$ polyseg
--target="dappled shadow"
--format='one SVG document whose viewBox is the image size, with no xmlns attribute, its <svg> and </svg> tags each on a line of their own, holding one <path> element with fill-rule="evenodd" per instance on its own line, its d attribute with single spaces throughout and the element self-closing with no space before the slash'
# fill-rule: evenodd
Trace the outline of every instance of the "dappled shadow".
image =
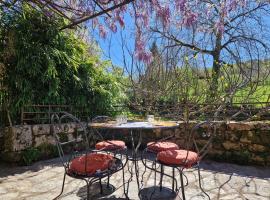
<svg viewBox="0 0 270 200">
<path fill-rule="evenodd" d="M 90 186 L 90 198 L 94 200 L 103 199 L 126 199 L 124 198 L 117 197 L 113 195 L 114 192 L 120 188 L 118 188 L 114 187 L 111 183 L 109 186 L 109 188 L 106 183 L 102 183 L 103 192 L 101 195 L 100 191 L 100 187 L 99 183 L 94 183 L 94 184 Z M 81 187 L 76 194 L 76 195 L 82 199 L 85 199 L 87 196 L 87 187 L 86 185 L 82 187 Z"/>
<path fill-rule="evenodd" d="M 200 163 L 200 168 L 207 171 L 222 173 L 230 175 L 238 176 L 255 178 L 266 179 L 266 180 L 270 178 L 270 167 L 252 166 L 240 165 L 228 163 L 223 163 L 207 160 Z"/>
<path fill-rule="evenodd" d="M 47 167 L 59 167 L 63 166 L 60 159 L 59 158 L 56 158 L 52 159 L 39 161 L 29 166 L 19 166 L 14 164 L 8 163 L 0 163 L 0 178 L 4 178 L 5 177 L 14 175 L 18 174 L 22 174 L 26 172 L 37 172 Z"/>
<path fill-rule="evenodd" d="M 160 192 L 160 188 L 157 186 L 153 186 L 151 187 L 143 188 L 140 192 L 139 194 L 139 198 L 142 200 L 158 200 L 156 199 L 163 200 L 174 200 L 179 199 L 179 195 L 178 197 L 177 194 L 170 189 L 164 186 Z"/>
</svg>

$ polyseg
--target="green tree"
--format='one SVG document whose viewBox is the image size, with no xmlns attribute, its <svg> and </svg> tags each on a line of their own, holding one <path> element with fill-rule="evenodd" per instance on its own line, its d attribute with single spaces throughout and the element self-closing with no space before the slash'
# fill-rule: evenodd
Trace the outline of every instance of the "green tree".
<svg viewBox="0 0 270 200">
<path fill-rule="evenodd" d="M 68 32 L 60 31 L 60 27 L 65 24 L 65 19 L 53 16 L 48 17 L 28 6 L 23 6 L 19 13 L 11 11 L 2 14 L 0 21 L 1 25 L 0 30 L 0 63 L 3 69 L 4 73 L 2 80 L 5 89 L 8 95 L 6 101 L 7 108 L 11 111 L 13 117 L 18 116 L 21 106 L 32 104 L 68 104 L 85 107 L 90 112 L 94 115 L 99 113 L 103 114 L 112 110 L 114 104 L 122 100 L 121 88 L 117 81 L 119 77 L 115 77 L 108 72 L 109 62 L 101 60 L 98 54 L 94 55 L 89 53 L 90 45 L 86 43 L 76 35 L 74 31 L 70 30 Z"/>
</svg>

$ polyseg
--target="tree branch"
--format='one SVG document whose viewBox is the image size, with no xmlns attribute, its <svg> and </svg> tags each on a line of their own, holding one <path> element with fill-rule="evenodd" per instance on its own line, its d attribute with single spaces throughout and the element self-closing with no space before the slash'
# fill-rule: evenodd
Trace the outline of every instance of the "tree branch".
<svg viewBox="0 0 270 200">
<path fill-rule="evenodd" d="M 130 3 L 136 1 L 134 0 L 127 0 L 123 1 L 123 2 L 106 9 L 102 10 L 102 11 L 89 16 L 84 17 L 76 21 L 61 28 L 61 30 L 62 30 L 73 27 L 86 21 L 102 15 L 114 10 Z"/>
<path fill-rule="evenodd" d="M 182 46 L 187 47 L 194 50 L 194 51 L 198 51 L 198 52 L 212 55 L 213 53 L 213 51 L 205 49 L 202 49 L 193 44 L 189 44 L 182 41 L 176 38 L 175 36 L 171 35 L 167 35 L 163 32 L 160 31 L 156 29 L 151 28 L 151 30 L 162 35 L 164 37 L 168 39 L 173 40 L 176 44 L 172 46 Z"/>
</svg>

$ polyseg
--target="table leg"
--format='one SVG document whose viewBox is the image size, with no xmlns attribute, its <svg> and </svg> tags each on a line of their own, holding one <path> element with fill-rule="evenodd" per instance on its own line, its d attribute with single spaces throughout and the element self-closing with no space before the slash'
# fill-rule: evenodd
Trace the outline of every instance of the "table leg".
<svg viewBox="0 0 270 200">
<path fill-rule="evenodd" d="M 142 141 L 142 135 L 141 130 L 139 130 L 138 141 L 136 145 L 135 144 L 135 140 L 134 138 L 136 135 L 131 129 L 130 134 L 132 145 L 132 155 L 131 160 L 134 164 L 135 173 L 137 184 L 138 190 L 140 190 L 140 186 L 139 173 L 138 159 L 139 159 L 138 155 L 138 151 Z"/>
</svg>

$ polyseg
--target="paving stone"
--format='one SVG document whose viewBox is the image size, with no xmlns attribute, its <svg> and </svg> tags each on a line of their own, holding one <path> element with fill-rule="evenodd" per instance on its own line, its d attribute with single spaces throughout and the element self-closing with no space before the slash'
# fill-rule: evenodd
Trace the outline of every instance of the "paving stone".
<svg viewBox="0 0 270 200">
<path fill-rule="evenodd" d="M 201 176 L 202 174 L 202 186 L 209 195 L 211 199 L 228 200 L 232 199 L 235 200 L 241 199 L 256 200 L 270 200 L 270 169 L 268 168 L 245 166 L 241 166 L 225 163 L 219 163 L 207 161 L 202 163 Z M 20 167 L 0 166 L 0 200 L 35 200 L 52 199 L 57 196 L 60 192 L 62 184 L 64 170 L 59 159 L 53 159 L 36 163 L 29 167 Z M 114 187 L 116 191 L 105 190 L 104 194 L 100 196 L 98 185 L 93 185 L 90 189 L 93 199 L 125 199 L 123 192 L 122 170 L 110 177 L 110 182 Z M 86 198 L 86 185 L 84 181 L 67 177 L 64 192 L 60 199 L 63 200 L 77 200 Z M 198 200 L 209 199 L 202 192 L 199 186 L 197 168 L 192 168 L 183 171 L 186 176 L 189 184 L 185 188 L 187 200 Z M 164 188 L 163 192 L 159 193 L 159 181 L 160 175 L 158 172 L 156 185 L 157 189 L 154 194 L 155 199 L 163 199 L 168 200 L 171 198 L 166 196 L 170 190 L 172 185 L 172 178 L 164 176 L 163 183 Z M 144 188 L 149 189 L 154 188 L 154 172 L 147 169 L 143 177 Z M 129 186 L 129 194 L 130 199 L 139 200 L 135 174 Z M 125 179 L 126 183 L 131 178 L 127 168 L 125 170 Z M 140 172 L 140 180 L 145 167 L 140 162 L 139 166 Z M 165 172 L 172 175 L 172 168 L 165 168 Z M 178 180 L 178 186 L 180 187 L 179 173 L 176 171 L 175 176 Z M 181 199 L 181 192 L 177 196 L 173 199 Z M 106 182 L 104 179 L 104 189 Z M 183 182 L 186 182 L 185 177 Z"/>
</svg>

